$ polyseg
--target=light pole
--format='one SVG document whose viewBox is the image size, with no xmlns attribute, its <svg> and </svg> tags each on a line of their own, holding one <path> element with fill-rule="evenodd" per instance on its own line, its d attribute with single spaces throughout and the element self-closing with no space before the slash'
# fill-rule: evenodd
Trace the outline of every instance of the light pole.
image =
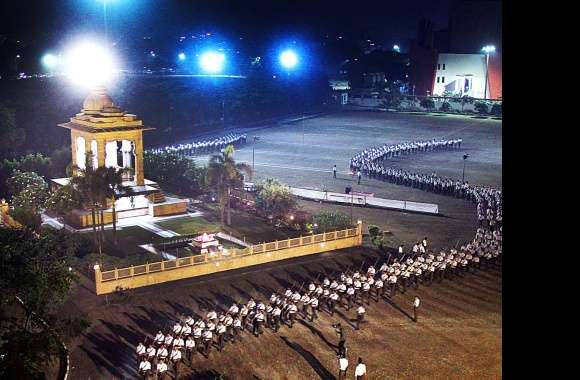
<svg viewBox="0 0 580 380">
<path fill-rule="evenodd" d="M 463 169 L 462 178 L 462 182 L 465 183 L 465 173 L 466 161 L 469 156 L 469 154 L 464 154 L 463 157 Z"/>
<path fill-rule="evenodd" d="M 486 57 L 486 63 L 485 78 L 484 95 L 484 99 L 487 99 L 487 95 L 488 77 L 488 69 L 489 57 L 490 53 L 496 52 L 495 51 L 495 46 L 491 45 L 487 45 L 482 48 L 482 51 L 485 53 Z"/>
</svg>

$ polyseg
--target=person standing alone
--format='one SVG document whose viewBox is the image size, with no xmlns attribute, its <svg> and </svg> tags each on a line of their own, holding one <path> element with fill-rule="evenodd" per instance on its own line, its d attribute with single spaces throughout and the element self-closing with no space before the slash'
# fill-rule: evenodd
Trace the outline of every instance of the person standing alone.
<svg viewBox="0 0 580 380">
<path fill-rule="evenodd" d="M 337 176 L 337 168 L 335 164 L 333 167 L 333 178 L 335 178 L 336 180 Z"/>
<path fill-rule="evenodd" d="M 414 322 L 417 322 L 418 320 L 418 309 L 420 305 L 421 301 L 420 301 L 419 297 L 416 296 L 413 303 L 414 311 Z"/>
</svg>

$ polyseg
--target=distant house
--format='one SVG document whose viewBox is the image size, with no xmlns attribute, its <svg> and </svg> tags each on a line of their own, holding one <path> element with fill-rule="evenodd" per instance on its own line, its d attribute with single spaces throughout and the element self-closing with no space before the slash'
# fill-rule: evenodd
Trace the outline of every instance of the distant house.
<svg viewBox="0 0 580 380">
<path fill-rule="evenodd" d="M 460 96 L 469 96 L 475 98 L 497 99 L 502 97 L 501 84 L 501 55 L 497 54 L 491 55 L 486 65 L 486 54 L 453 54 L 446 53 L 438 55 L 434 76 L 432 94 L 436 96 L 440 96 L 449 93 Z M 486 83 L 486 74 L 489 76 Z"/>
</svg>

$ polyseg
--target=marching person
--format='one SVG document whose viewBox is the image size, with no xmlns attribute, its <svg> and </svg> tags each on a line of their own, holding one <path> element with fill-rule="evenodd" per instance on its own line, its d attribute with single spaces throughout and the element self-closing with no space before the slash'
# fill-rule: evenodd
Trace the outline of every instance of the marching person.
<svg viewBox="0 0 580 380">
<path fill-rule="evenodd" d="M 364 320 L 364 315 L 366 311 L 365 307 L 361 305 L 357 308 L 357 313 L 356 330 L 360 330 L 360 325 Z"/>
<path fill-rule="evenodd" d="M 367 371 L 366 366 L 363 361 L 362 358 L 359 357 L 357 366 L 355 368 L 355 379 L 358 380 L 363 380 L 367 377 L 366 376 Z"/>
<path fill-rule="evenodd" d="M 338 380 L 346 380 L 347 369 L 348 367 L 348 359 L 345 357 L 347 356 L 339 356 L 339 371 Z"/>
<path fill-rule="evenodd" d="M 138 354 L 139 359 L 141 359 L 146 356 L 146 349 L 145 345 L 141 342 L 140 342 L 137 347 L 136 350 L 137 356 Z"/>
<path fill-rule="evenodd" d="M 218 348 L 219 352 L 222 352 L 224 345 L 226 329 L 225 325 L 223 323 L 219 322 L 216 328 L 216 333 L 218 341 Z"/>
<path fill-rule="evenodd" d="M 160 360 L 158 364 L 157 365 L 156 371 L 157 373 L 158 379 L 163 380 L 168 378 L 167 373 L 168 367 L 164 360 Z"/>
<path fill-rule="evenodd" d="M 360 170 L 360 168 L 357 172 L 357 184 L 360 185 L 361 181 L 362 174 Z"/>
<path fill-rule="evenodd" d="M 341 325 L 340 323 L 333 325 L 334 329 L 335 327 L 335 332 L 339 335 L 338 354 L 338 355 L 342 357 L 346 357 L 346 338 L 344 330 Z"/>
<path fill-rule="evenodd" d="M 208 329 L 204 330 L 204 331 L 202 335 L 204 346 L 204 354 L 206 358 L 208 358 L 210 353 L 213 340 L 213 335 L 211 330 Z"/>
<path fill-rule="evenodd" d="M 421 302 L 418 296 L 416 296 L 413 303 L 414 313 L 414 322 L 417 322 L 418 320 L 418 310 Z"/>
<path fill-rule="evenodd" d="M 142 375 L 144 380 L 147 380 L 151 374 L 151 364 L 147 358 L 143 357 L 139 365 L 139 374 Z"/>
<path fill-rule="evenodd" d="M 314 322 L 314 320 L 318 319 L 318 311 L 319 303 L 318 299 L 314 296 L 313 296 L 310 301 L 311 312 L 310 321 L 313 322 Z"/>
<path fill-rule="evenodd" d="M 179 368 L 182 357 L 181 351 L 178 347 L 174 347 L 171 352 L 170 359 L 173 365 L 173 368 L 175 372 L 175 379 L 179 379 Z"/>
<path fill-rule="evenodd" d="M 190 367 L 192 366 L 193 358 L 193 356 L 196 351 L 195 341 L 192 336 L 188 336 L 185 342 L 185 347 L 188 360 Z"/>
</svg>

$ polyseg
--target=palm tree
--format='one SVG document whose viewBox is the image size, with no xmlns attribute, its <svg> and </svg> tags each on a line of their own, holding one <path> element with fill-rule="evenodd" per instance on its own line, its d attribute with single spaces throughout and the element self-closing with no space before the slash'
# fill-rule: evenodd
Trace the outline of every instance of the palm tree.
<svg viewBox="0 0 580 380">
<path fill-rule="evenodd" d="M 93 168 L 91 155 L 87 154 L 84 169 L 77 166 L 73 168 L 77 175 L 72 177 L 70 182 L 75 192 L 77 193 L 83 204 L 91 210 L 94 244 L 98 249 L 100 257 L 102 255 L 102 244 L 100 236 L 97 233 L 97 214 L 105 198 L 104 194 L 105 190 L 102 180 L 102 176 L 97 171 L 98 169 Z"/>
<path fill-rule="evenodd" d="M 236 163 L 233 158 L 234 148 L 232 145 L 228 145 L 224 150 L 221 155 L 213 155 L 210 159 L 207 172 L 208 183 L 217 190 L 220 206 L 222 226 L 227 215 L 227 225 L 231 225 L 230 195 L 232 187 L 243 186 L 243 175 L 245 172 L 251 179 L 254 173 L 252 167 L 245 163 Z"/>
<path fill-rule="evenodd" d="M 117 198 L 117 194 L 126 196 L 132 193 L 132 188 L 123 185 L 123 174 L 131 169 L 126 168 L 122 169 L 118 169 L 111 167 L 103 167 L 97 169 L 97 173 L 102 177 L 102 181 L 105 187 L 104 189 L 104 194 L 107 199 L 112 199 L 112 210 L 113 230 L 114 244 L 117 245 L 116 222 L 116 212 L 115 205 Z M 101 228 L 104 229 L 103 216 L 103 211 L 101 208 Z"/>
</svg>

